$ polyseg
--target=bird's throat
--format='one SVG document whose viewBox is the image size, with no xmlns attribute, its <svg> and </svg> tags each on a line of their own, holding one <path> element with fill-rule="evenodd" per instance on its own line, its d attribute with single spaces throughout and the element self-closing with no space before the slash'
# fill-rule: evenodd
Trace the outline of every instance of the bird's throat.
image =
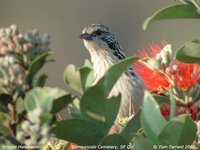
<svg viewBox="0 0 200 150">
<path fill-rule="evenodd" d="M 112 65 L 119 61 L 113 54 L 109 48 L 108 46 L 101 44 L 103 45 L 98 45 L 91 43 L 85 43 L 85 45 L 89 52 L 91 57 L 91 59 L 93 66 L 94 73 L 95 79 L 95 83 L 99 80 Z"/>
</svg>

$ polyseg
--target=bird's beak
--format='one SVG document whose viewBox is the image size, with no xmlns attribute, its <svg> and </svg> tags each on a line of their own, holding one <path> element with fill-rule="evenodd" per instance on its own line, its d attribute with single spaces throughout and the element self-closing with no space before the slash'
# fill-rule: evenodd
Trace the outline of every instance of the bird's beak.
<svg viewBox="0 0 200 150">
<path fill-rule="evenodd" d="M 81 39 L 89 40 L 92 40 L 94 36 L 95 35 L 84 33 L 79 36 Z"/>
</svg>

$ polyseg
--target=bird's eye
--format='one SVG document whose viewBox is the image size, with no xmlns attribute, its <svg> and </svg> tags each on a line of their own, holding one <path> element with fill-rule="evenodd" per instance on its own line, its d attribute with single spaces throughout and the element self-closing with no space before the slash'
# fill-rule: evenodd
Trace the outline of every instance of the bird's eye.
<svg viewBox="0 0 200 150">
<path fill-rule="evenodd" d="M 97 30 L 93 33 L 97 35 L 101 35 L 102 33 L 102 31 L 101 30 Z"/>
</svg>

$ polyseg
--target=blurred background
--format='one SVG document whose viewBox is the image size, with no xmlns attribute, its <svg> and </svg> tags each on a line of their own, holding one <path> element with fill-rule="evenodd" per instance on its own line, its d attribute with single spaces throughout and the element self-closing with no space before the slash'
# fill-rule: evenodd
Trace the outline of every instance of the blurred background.
<svg viewBox="0 0 200 150">
<path fill-rule="evenodd" d="M 16 0 L 14 1 L 10 0 L 0 0 L 1 3 L 0 8 L 0 27 L 6 27 L 12 24 L 16 24 L 24 31 L 37 28 L 41 32 L 50 34 L 51 38 L 51 48 L 56 53 L 55 58 L 56 62 L 48 64 L 43 71 L 50 75 L 47 82 L 47 86 L 65 88 L 63 80 L 63 72 L 66 66 L 71 63 L 80 66 L 82 65 L 85 59 L 90 57 L 82 42 L 78 37 L 84 27 L 92 23 L 99 23 L 108 26 L 112 32 L 113 32 L 120 43 L 127 56 L 132 55 L 134 51 L 146 46 L 150 43 L 155 42 L 159 42 L 164 39 L 171 43 L 174 50 L 185 42 L 199 36 L 199 22 L 196 20 L 172 20 L 159 22 L 152 25 L 145 31 L 142 30 L 142 25 L 145 18 L 153 14 L 157 10 L 164 6 L 171 3 L 176 3 L 172 0 L 97 0 Z"/>
</svg>

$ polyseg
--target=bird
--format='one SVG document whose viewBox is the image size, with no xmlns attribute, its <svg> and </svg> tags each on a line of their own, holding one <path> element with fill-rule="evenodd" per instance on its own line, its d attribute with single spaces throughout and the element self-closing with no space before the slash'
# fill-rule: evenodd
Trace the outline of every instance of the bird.
<svg viewBox="0 0 200 150">
<path fill-rule="evenodd" d="M 90 24 L 83 29 L 81 34 L 80 37 L 83 41 L 84 45 L 88 51 L 89 51 L 93 68 L 94 74 L 94 79 L 95 77 L 93 84 L 95 85 L 103 76 L 110 67 L 117 63 L 126 58 L 125 54 L 122 49 L 122 48 L 112 32 L 111 32 L 109 28 L 104 25 L 100 24 Z M 133 115 L 138 111 L 141 106 L 143 101 L 144 91 L 144 84 L 142 79 L 134 70 L 131 66 L 127 68 L 114 85 L 109 94 L 109 97 L 116 96 L 121 93 L 121 102 L 118 115 L 121 118 L 125 117 L 129 117 Z"/>
</svg>

